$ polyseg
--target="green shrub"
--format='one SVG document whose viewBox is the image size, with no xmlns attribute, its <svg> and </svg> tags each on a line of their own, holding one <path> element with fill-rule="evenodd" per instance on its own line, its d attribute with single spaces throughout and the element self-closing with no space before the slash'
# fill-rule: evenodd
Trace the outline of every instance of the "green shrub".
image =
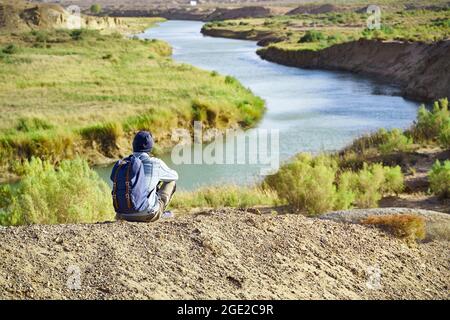
<svg viewBox="0 0 450 320">
<path fill-rule="evenodd" d="M 350 189 L 356 193 L 356 198 L 355 203 L 358 208 L 366 208 L 377 207 L 379 201 L 385 194 L 399 193 L 403 190 L 404 184 L 404 179 L 400 166 L 392 167 L 384 167 L 380 164 L 376 164 L 370 165 L 364 164 L 363 168 L 358 172 L 354 173 Z"/>
<path fill-rule="evenodd" d="M 427 110 L 423 104 L 420 108 L 418 112 L 417 121 L 412 131 L 413 137 L 416 142 L 431 142 L 439 140 L 441 137 L 445 141 L 449 129 L 450 113 L 448 107 L 448 99 L 442 99 L 435 102 L 431 111 Z"/>
<path fill-rule="evenodd" d="M 450 18 L 444 19 L 445 18 L 440 18 L 432 21 L 432 24 L 433 26 L 442 27 L 450 28 Z"/>
<path fill-rule="evenodd" d="M 340 171 L 336 161 L 330 156 L 320 156 L 315 158 L 307 154 L 300 154 L 291 162 L 281 167 L 278 173 L 266 178 L 263 185 L 277 192 L 279 198 L 288 202 L 291 206 L 300 211 L 305 211 L 309 214 L 318 214 L 332 210 L 339 210 L 348 209 L 356 205 L 361 208 L 376 207 L 379 201 L 384 195 L 402 192 L 404 185 L 404 178 L 400 167 L 385 167 L 380 164 L 369 165 L 365 163 L 360 171 Z"/>
<path fill-rule="evenodd" d="M 235 78 L 236 77 L 230 76 L 229 75 L 225 77 L 225 83 L 228 84 L 240 86 L 240 85 L 239 81 Z"/>
<path fill-rule="evenodd" d="M 59 166 L 55 167 L 48 162 L 35 158 L 28 162 L 24 162 L 23 167 L 24 175 L 17 187 L 3 186 L 0 192 L 0 224 L 5 225 L 42 224 L 77 223 L 84 223 L 104 221 L 113 219 L 114 217 L 109 188 L 105 182 L 98 176 L 96 172 L 90 169 L 86 161 L 78 159 L 70 161 L 66 160 L 62 161 Z"/>
<path fill-rule="evenodd" d="M 300 154 L 291 162 L 281 167 L 279 171 L 275 174 L 266 178 L 265 183 L 268 187 L 276 191 L 279 197 L 285 200 L 297 210 L 304 210 L 310 214 L 315 214 L 325 212 L 333 209 L 336 195 L 336 187 L 334 183 L 337 167 L 335 163 L 331 163 L 329 159 L 324 156 L 314 159 L 310 154 Z"/>
<path fill-rule="evenodd" d="M 339 210 L 345 210 L 353 207 L 356 200 L 357 194 L 353 188 L 354 173 L 350 171 L 346 171 L 339 176 L 338 183 L 337 193 L 335 201 L 334 209 Z"/>
<path fill-rule="evenodd" d="M 331 35 L 327 37 L 327 41 L 331 44 L 334 44 L 343 42 L 345 40 L 345 36 L 339 33 L 338 33 Z"/>
<path fill-rule="evenodd" d="M 326 37 L 322 32 L 314 30 L 309 30 L 300 38 L 299 43 L 305 43 L 318 42 L 326 39 Z"/>
<path fill-rule="evenodd" d="M 104 60 L 111 60 L 113 57 L 114 56 L 110 53 L 108 53 L 102 56 L 103 61 Z"/>
<path fill-rule="evenodd" d="M 449 117 L 445 123 L 444 123 L 440 129 L 440 133 L 438 139 L 439 142 L 443 148 L 450 149 L 450 119 Z"/>
<path fill-rule="evenodd" d="M 32 32 L 31 30 L 31 35 L 34 36 L 34 41 L 38 42 L 39 43 L 47 43 L 45 42 L 49 41 L 49 37 L 50 37 L 48 32 L 43 30 L 33 30 Z"/>
<path fill-rule="evenodd" d="M 102 9 L 102 7 L 98 4 L 94 3 L 96 4 L 92 4 L 90 8 L 90 12 L 93 14 L 97 14 L 101 13 Z"/>
<path fill-rule="evenodd" d="M 383 195 L 393 194 L 397 194 L 401 193 L 404 189 L 404 176 L 400 166 L 391 167 L 387 166 L 384 166 L 384 182 L 380 189 Z"/>
<path fill-rule="evenodd" d="M 9 55 L 15 54 L 19 52 L 20 51 L 19 47 L 14 44 L 10 44 L 8 45 L 2 49 L 2 53 Z"/>
<path fill-rule="evenodd" d="M 403 134 L 401 130 L 395 129 L 388 131 L 381 129 L 380 133 L 382 136 L 383 143 L 379 145 L 379 150 L 384 154 L 395 152 L 402 152 L 411 151 L 413 142 L 412 139 Z"/>
<path fill-rule="evenodd" d="M 378 130 L 377 132 L 366 135 L 354 140 L 352 144 L 344 150 L 344 153 L 353 152 L 364 154 L 371 150 L 377 152 L 385 153 L 400 152 L 406 152 L 410 151 L 414 148 L 414 144 L 421 144 L 438 143 L 445 148 L 450 148 L 450 112 L 448 108 L 448 99 L 442 99 L 435 102 L 431 111 L 422 104 L 419 109 L 416 122 L 410 130 L 403 132 L 398 129 L 394 129 L 390 131 L 383 129 Z"/>
<path fill-rule="evenodd" d="M 76 41 L 81 40 L 84 38 L 85 31 L 82 29 L 76 29 L 71 31 L 70 30 L 70 35 L 72 39 Z"/>
<path fill-rule="evenodd" d="M 446 160 L 443 164 L 438 160 L 433 166 L 430 172 L 428 177 L 430 184 L 430 188 L 432 192 L 440 197 L 445 198 L 450 198 L 450 160 Z"/>
</svg>

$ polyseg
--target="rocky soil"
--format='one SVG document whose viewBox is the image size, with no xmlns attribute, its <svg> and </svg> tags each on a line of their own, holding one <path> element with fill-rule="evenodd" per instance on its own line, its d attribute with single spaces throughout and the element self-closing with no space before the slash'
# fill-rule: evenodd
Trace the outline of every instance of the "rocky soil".
<svg viewBox="0 0 450 320">
<path fill-rule="evenodd" d="M 100 224 L 11 227 L 0 229 L 0 299 L 7 299 L 73 299 L 132 299 L 201 299 L 205 298 L 222 299 L 448 299 L 450 277 L 449 266 L 449 241 L 440 238 L 429 239 L 413 247 L 377 229 L 355 224 L 294 215 L 261 214 L 258 210 L 243 211 L 226 209 L 206 211 L 152 224 L 138 224 L 118 222 Z M 444 214 L 441 218 L 448 224 L 449 220 Z"/>
</svg>

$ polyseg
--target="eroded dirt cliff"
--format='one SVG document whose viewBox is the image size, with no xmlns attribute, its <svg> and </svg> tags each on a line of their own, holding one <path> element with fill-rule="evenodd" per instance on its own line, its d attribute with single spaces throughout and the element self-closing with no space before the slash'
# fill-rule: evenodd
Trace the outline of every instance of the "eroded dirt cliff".
<svg viewBox="0 0 450 320">
<path fill-rule="evenodd" d="M 375 77 L 383 81 L 397 84 L 402 88 L 404 96 L 420 100 L 429 100 L 450 97 L 450 40 L 430 44 L 387 41 L 360 40 L 336 45 L 317 51 L 310 51 L 304 50 L 300 51 L 281 49 L 274 46 L 270 46 L 259 50 L 258 54 L 264 59 L 285 65 L 298 67 L 348 71 L 356 73 Z"/>
</svg>

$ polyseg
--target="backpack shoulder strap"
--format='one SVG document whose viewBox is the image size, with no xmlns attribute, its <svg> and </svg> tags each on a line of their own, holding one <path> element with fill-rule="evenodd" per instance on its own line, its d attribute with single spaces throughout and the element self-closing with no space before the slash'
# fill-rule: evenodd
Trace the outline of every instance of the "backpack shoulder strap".
<svg viewBox="0 0 450 320">
<path fill-rule="evenodd" d="M 128 164 L 126 174 L 126 183 L 125 181 L 126 187 L 126 196 L 128 208 L 131 209 L 130 189 L 130 170 L 132 166 L 133 165 L 131 161 L 128 161 Z"/>
<path fill-rule="evenodd" d="M 112 192 L 113 199 L 113 203 L 116 210 L 120 209 L 119 208 L 119 205 L 117 199 L 117 182 L 118 174 L 122 166 L 123 166 L 124 162 L 120 161 L 120 162 L 116 170 L 113 183 L 113 194 Z"/>
</svg>

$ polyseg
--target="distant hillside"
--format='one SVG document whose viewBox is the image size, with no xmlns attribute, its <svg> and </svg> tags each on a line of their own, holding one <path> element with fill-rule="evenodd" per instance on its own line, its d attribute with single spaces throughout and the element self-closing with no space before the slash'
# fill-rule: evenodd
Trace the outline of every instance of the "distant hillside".
<svg viewBox="0 0 450 320">
<path fill-rule="evenodd" d="M 104 17 L 94 17 L 83 15 L 77 15 L 68 11 L 61 6 L 56 4 L 33 3 L 22 1 L 3 1 L 0 4 L 0 29 L 10 31 L 36 29 L 66 28 L 71 29 L 83 27 L 93 29 L 100 29 L 115 28 L 122 24 L 120 19 Z"/>
</svg>

